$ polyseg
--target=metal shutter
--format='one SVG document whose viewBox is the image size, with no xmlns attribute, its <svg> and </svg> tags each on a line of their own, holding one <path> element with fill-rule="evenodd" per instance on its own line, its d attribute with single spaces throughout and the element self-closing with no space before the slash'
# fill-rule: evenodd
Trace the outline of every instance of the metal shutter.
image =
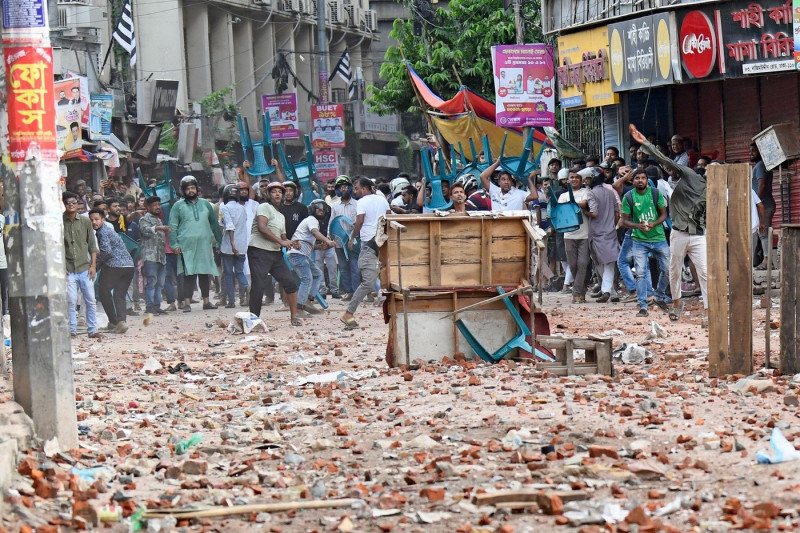
<svg viewBox="0 0 800 533">
<path fill-rule="evenodd" d="M 601 154 L 601 158 L 605 158 L 605 149 L 611 146 L 617 147 L 621 156 L 627 159 L 627 147 L 621 145 L 619 130 L 620 130 L 619 109 L 619 105 L 610 105 L 601 107 L 602 120 L 603 124 L 603 150 Z"/>
<path fill-rule="evenodd" d="M 719 159 L 725 159 L 725 149 L 723 135 L 723 122 L 721 88 L 721 82 L 710 82 L 697 85 L 698 89 L 697 105 L 699 121 L 699 146 L 702 153 L 707 154 Z"/>
<path fill-rule="evenodd" d="M 636 125 L 640 131 L 646 135 L 655 134 L 657 141 L 667 143 L 672 135 L 669 108 L 669 87 L 660 87 L 638 91 L 630 91 L 628 99 L 628 114 L 630 122 Z"/>
<path fill-rule="evenodd" d="M 752 137 L 761 131 L 760 122 L 757 115 L 759 98 L 757 78 L 746 78 L 742 79 L 728 80 L 723 82 L 723 99 L 725 112 L 724 119 L 724 130 L 726 155 L 725 159 L 727 163 L 749 162 L 749 148 Z"/>
<path fill-rule="evenodd" d="M 700 133 L 698 119 L 698 84 L 689 84 L 685 85 L 674 85 L 672 93 L 673 111 L 673 120 L 675 133 L 691 140 L 696 150 L 703 153 L 702 145 L 700 141 Z"/>
</svg>

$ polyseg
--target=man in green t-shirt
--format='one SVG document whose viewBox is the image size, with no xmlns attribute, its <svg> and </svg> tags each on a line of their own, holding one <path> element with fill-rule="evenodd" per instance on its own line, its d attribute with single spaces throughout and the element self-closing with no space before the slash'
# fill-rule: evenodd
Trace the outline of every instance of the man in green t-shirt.
<svg viewBox="0 0 800 533">
<path fill-rule="evenodd" d="M 665 294 L 669 280 L 668 276 L 670 256 L 670 250 L 666 240 L 662 223 L 667 219 L 666 201 L 660 191 L 651 190 L 645 169 L 637 169 L 634 173 L 633 180 L 634 188 L 622 198 L 622 226 L 632 229 L 633 251 L 636 273 L 638 303 L 640 308 L 637 316 L 647 316 L 647 271 L 648 254 L 652 253 L 653 257 L 658 261 L 659 277 L 655 293 L 655 303 L 666 312 L 671 299 Z"/>
</svg>

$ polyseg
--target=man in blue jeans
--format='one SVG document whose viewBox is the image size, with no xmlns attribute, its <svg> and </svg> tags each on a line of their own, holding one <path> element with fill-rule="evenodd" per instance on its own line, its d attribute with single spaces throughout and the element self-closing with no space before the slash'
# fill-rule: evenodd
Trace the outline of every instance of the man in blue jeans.
<svg viewBox="0 0 800 533">
<path fill-rule="evenodd" d="M 662 223 L 667 219 L 666 201 L 660 191 L 651 191 L 646 170 L 637 168 L 634 172 L 633 180 L 634 188 L 622 198 L 622 226 L 632 229 L 633 252 L 636 270 L 638 311 L 637 316 L 642 317 L 648 316 L 647 303 L 647 270 L 648 254 L 652 254 L 657 261 L 659 269 L 659 278 L 655 293 L 655 303 L 666 312 L 671 299 L 665 294 L 669 279 L 668 274 L 669 270 L 670 250 L 666 240 Z"/>
<path fill-rule="evenodd" d="M 245 208 L 240 202 L 240 189 L 238 185 L 230 184 L 224 187 L 220 208 L 223 236 L 220 248 L 223 271 L 223 286 L 226 303 L 225 308 L 235 308 L 234 275 L 238 281 L 240 289 L 248 290 L 249 284 L 244 274 L 244 264 L 249 240 L 251 225 L 248 225 L 248 215 Z"/>
<path fill-rule="evenodd" d="M 165 284 L 167 264 L 166 251 L 166 234 L 169 230 L 169 226 L 164 223 L 161 218 L 162 210 L 161 202 L 159 196 L 150 196 L 146 200 L 147 213 L 139 221 L 139 225 L 141 236 L 142 273 L 145 281 L 145 290 L 146 312 L 156 314 L 163 314 L 167 312 L 161 309 L 161 292 Z"/>
<path fill-rule="evenodd" d="M 64 233 L 65 259 L 70 332 L 72 337 L 77 336 L 77 317 L 76 312 L 78 293 L 80 287 L 86 309 L 86 319 L 88 330 L 88 337 L 102 341 L 102 335 L 97 331 L 96 302 L 94 288 L 94 281 L 96 273 L 96 259 L 98 252 L 97 244 L 91 222 L 88 217 L 78 216 L 78 195 L 66 191 L 62 196 L 62 200 L 65 206 L 65 211 L 63 215 Z"/>
<path fill-rule="evenodd" d="M 293 238 L 300 246 L 288 250 L 288 259 L 294 271 L 300 279 L 297 300 L 297 317 L 302 318 L 309 318 L 312 314 L 322 312 L 308 301 L 308 297 L 316 294 L 323 279 L 323 274 L 312 258 L 315 242 L 319 241 L 323 247 L 327 248 L 335 246 L 334 242 L 323 235 L 319 228 L 320 223 L 325 217 L 328 207 L 324 200 L 318 199 L 311 202 L 309 206 L 309 215 L 301 221 L 294 234 Z"/>
<path fill-rule="evenodd" d="M 359 255 L 359 249 L 346 250 L 337 246 L 336 252 L 339 270 L 340 284 L 340 295 L 343 301 L 349 301 L 361 282 L 361 277 L 358 265 Z M 353 197 L 353 185 L 351 179 L 345 175 L 340 175 L 335 181 L 335 193 L 338 198 L 332 205 L 328 232 L 330 236 L 330 224 L 340 216 L 346 217 L 350 224 L 355 224 L 357 216 L 357 201 Z"/>
</svg>

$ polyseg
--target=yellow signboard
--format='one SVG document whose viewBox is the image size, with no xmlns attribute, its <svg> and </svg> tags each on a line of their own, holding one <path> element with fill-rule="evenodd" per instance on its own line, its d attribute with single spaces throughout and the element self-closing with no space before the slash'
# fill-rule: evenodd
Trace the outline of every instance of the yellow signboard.
<svg viewBox="0 0 800 533">
<path fill-rule="evenodd" d="M 594 107 L 620 103 L 617 95 L 612 90 L 609 60 L 609 43 L 607 26 L 558 37 L 558 65 L 556 69 L 560 94 L 560 104 L 563 109 Z"/>
</svg>

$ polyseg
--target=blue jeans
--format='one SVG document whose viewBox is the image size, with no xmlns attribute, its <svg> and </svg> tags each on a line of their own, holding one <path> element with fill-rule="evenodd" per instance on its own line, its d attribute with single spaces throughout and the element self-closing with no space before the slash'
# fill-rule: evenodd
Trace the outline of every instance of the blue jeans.
<svg viewBox="0 0 800 533">
<path fill-rule="evenodd" d="M 359 253 L 349 252 L 349 260 L 345 258 L 344 250 L 340 248 L 336 248 L 336 253 L 338 262 L 340 279 L 341 291 L 348 294 L 352 295 L 361 283 L 360 271 L 358 265 Z"/>
<path fill-rule="evenodd" d="M 626 288 L 630 292 L 636 290 L 637 285 L 631 267 L 633 264 L 634 258 L 632 250 L 633 242 L 631 235 L 631 230 L 628 230 L 624 236 L 618 258 L 617 264 L 621 277 Z M 653 290 L 651 278 L 649 274 L 649 261 L 646 262 L 647 294 L 648 297 L 653 295 Z"/>
<path fill-rule="evenodd" d="M 67 292 L 69 311 L 70 333 L 77 333 L 77 319 L 76 310 L 78 294 L 77 295 L 78 288 L 80 288 L 86 308 L 86 320 L 89 334 L 97 332 L 96 301 L 94 287 L 94 282 L 89 277 L 89 270 L 79 273 L 67 273 Z"/>
<path fill-rule="evenodd" d="M 166 274 L 164 286 L 168 303 L 173 304 L 176 300 L 183 301 L 183 276 L 177 274 L 177 255 L 170 253 L 166 255 L 167 264 L 166 267 Z"/>
<path fill-rule="evenodd" d="M 650 277 L 646 266 L 648 262 L 648 254 L 652 254 L 657 261 L 659 269 L 659 276 L 655 294 L 656 299 L 671 303 L 672 299 L 665 294 L 669 283 L 669 273 L 670 251 L 669 246 L 666 241 L 650 242 L 637 241 L 633 240 L 633 252 L 636 270 L 637 290 L 637 299 L 640 309 L 647 309 L 647 284 Z"/>
<path fill-rule="evenodd" d="M 146 307 L 147 310 L 156 309 L 160 308 L 161 300 L 161 292 L 164 287 L 167 271 L 167 266 L 159 262 L 151 261 L 144 261 L 142 267 L 142 273 L 145 282 L 144 287 Z"/>
<path fill-rule="evenodd" d="M 298 307 L 302 308 L 306 305 L 309 295 L 316 296 L 323 278 L 323 273 L 309 257 L 296 253 L 288 254 L 289 261 L 300 280 L 298 291 L 297 302 Z"/>
<path fill-rule="evenodd" d="M 221 254 L 221 259 L 223 270 L 223 280 L 224 294 L 226 295 L 228 304 L 235 304 L 234 283 L 234 274 L 239 283 L 240 290 L 243 291 L 249 284 L 244 274 L 244 269 L 245 255 L 236 256 L 232 254 Z"/>
</svg>

